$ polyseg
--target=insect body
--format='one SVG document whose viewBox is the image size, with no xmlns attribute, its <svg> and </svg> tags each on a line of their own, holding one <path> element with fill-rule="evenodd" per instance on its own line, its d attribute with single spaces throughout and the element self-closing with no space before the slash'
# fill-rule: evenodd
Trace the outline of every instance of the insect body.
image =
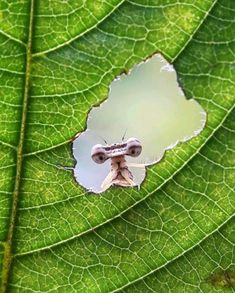
<svg viewBox="0 0 235 293">
<path fill-rule="evenodd" d="M 142 150 L 141 143 L 135 138 L 129 138 L 126 143 L 113 144 L 108 146 L 103 146 L 99 144 L 95 145 L 92 149 L 91 154 L 92 159 L 97 163 L 100 164 L 104 163 L 106 160 L 111 159 L 111 171 L 104 180 L 101 186 L 103 191 L 107 189 L 112 185 L 127 186 L 134 186 L 136 185 L 133 180 L 133 176 L 131 172 L 128 168 L 128 166 L 133 166 L 137 167 L 139 165 L 133 164 L 127 164 L 125 157 L 126 155 L 130 156 L 135 157 L 139 156 Z"/>
</svg>

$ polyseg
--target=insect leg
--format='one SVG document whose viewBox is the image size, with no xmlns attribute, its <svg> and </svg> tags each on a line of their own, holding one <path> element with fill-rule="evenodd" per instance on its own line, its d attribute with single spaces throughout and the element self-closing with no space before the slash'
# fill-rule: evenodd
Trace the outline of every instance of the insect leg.
<svg viewBox="0 0 235 293">
<path fill-rule="evenodd" d="M 130 171 L 126 168 L 121 170 L 121 174 L 125 179 L 131 186 L 135 186 L 136 185 L 134 181 L 130 178 Z"/>
<path fill-rule="evenodd" d="M 116 170 L 111 170 L 113 171 L 110 171 L 108 175 L 106 177 L 101 185 L 102 191 L 104 191 L 109 188 L 112 184 L 113 183 L 113 179 L 117 176 L 117 174 Z"/>
</svg>

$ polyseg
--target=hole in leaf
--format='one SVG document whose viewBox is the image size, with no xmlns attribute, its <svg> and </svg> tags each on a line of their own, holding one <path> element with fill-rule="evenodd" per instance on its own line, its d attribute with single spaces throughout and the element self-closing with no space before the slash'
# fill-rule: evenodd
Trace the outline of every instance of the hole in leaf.
<svg viewBox="0 0 235 293">
<path fill-rule="evenodd" d="M 73 143 L 73 150 L 74 156 L 77 161 L 74 172 L 77 182 L 88 190 L 98 193 L 109 187 L 108 181 L 112 185 L 116 185 L 129 186 L 124 181 L 128 182 L 125 176 L 129 177 L 133 181 L 135 186 L 140 186 L 145 177 L 145 165 L 150 165 L 159 161 L 163 156 L 165 150 L 173 148 L 177 143 L 186 141 L 200 133 L 204 126 L 206 121 L 206 113 L 198 103 L 193 99 L 187 100 L 182 91 L 178 85 L 176 73 L 174 69 L 161 55 L 157 54 L 146 61 L 134 67 L 128 75 L 122 75 L 111 83 L 109 95 L 108 99 L 90 111 L 87 122 L 87 129 L 76 138 Z M 135 138 L 139 141 L 142 148 L 141 153 L 137 156 L 132 156 L 129 149 L 131 145 L 127 140 L 131 138 Z M 140 167 L 126 167 L 117 157 L 125 154 L 126 164 L 140 164 Z M 113 162 L 113 167 L 116 171 L 116 179 L 115 172 L 102 184 L 111 169 L 111 162 Z M 94 151 L 96 151 L 92 160 L 91 153 L 93 146 L 99 144 Z"/>
</svg>

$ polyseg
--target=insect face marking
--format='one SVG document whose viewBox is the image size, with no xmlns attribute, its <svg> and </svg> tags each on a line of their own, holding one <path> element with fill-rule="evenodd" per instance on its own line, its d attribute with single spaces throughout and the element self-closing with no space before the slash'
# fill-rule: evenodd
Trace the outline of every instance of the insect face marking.
<svg viewBox="0 0 235 293">
<path fill-rule="evenodd" d="M 100 144 L 94 145 L 91 151 L 91 156 L 94 162 L 98 164 L 104 163 L 107 159 L 111 159 L 111 170 L 103 182 L 101 186 L 103 191 L 110 187 L 113 184 L 121 186 L 134 186 L 136 185 L 133 180 L 133 176 L 129 169 L 128 170 L 128 165 L 125 159 L 125 155 L 135 157 L 139 156 L 142 150 L 142 146 L 140 142 L 135 138 L 129 138 L 126 143 L 117 143 L 107 146 L 103 146 Z"/>
</svg>

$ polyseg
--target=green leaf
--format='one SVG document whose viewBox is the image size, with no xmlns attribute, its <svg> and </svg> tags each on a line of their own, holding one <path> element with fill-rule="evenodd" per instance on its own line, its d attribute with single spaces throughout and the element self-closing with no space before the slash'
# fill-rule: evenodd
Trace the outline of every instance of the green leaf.
<svg viewBox="0 0 235 293">
<path fill-rule="evenodd" d="M 1 146 L 0 153 L 0 250 L 1 292 L 111 292 L 116 291 L 139 292 L 224 292 L 234 286 L 233 275 L 235 271 L 234 244 L 235 240 L 234 225 L 235 198 L 234 193 L 234 136 L 235 44 L 233 38 L 235 4 L 233 0 L 214 1 L 210 0 L 180 1 L 166 0 L 94 1 L 2 1 L 0 3 L 0 74 L 1 112 L 0 137 Z M 148 169 L 147 177 L 140 190 L 113 187 L 101 196 L 91 196 L 75 182 L 70 171 L 63 170 L 58 165 L 73 166 L 74 162 L 71 152 L 71 141 L 75 134 L 84 130 L 88 111 L 107 97 L 109 84 L 117 75 L 159 51 L 175 66 L 179 81 L 188 98 L 195 98 L 208 113 L 207 126 L 199 136 L 169 151 L 161 162 Z"/>
</svg>

